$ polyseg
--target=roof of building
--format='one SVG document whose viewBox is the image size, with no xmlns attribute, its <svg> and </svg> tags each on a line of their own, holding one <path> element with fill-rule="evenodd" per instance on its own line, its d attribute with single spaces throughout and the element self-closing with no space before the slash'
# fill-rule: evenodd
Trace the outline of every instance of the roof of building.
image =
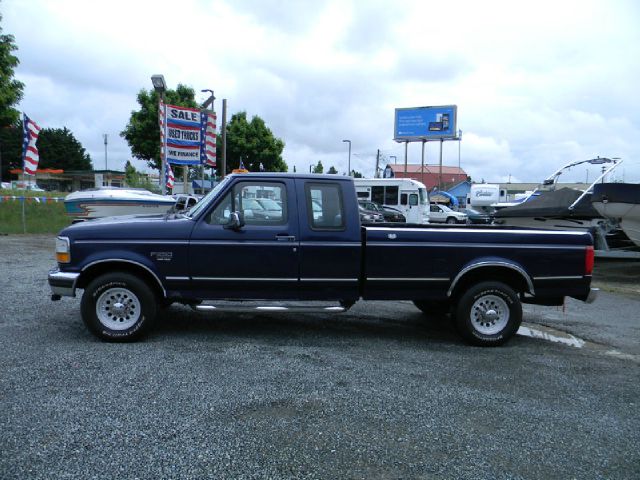
<svg viewBox="0 0 640 480">
<path fill-rule="evenodd" d="M 421 164 L 407 164 L 407 173 L 423 173 L 440 174 L 440 165 L 424 165 L 424 170 Z M 442 165 L 442 175 L 448 175 L 452 174 L 457 175 L 468 175 L 462 168 L 453 166 L 448 166 Z M 404 173 L 405 169 L 405 164 L 390 164 L 390 166 L 395 173 Z"/>
</svg>

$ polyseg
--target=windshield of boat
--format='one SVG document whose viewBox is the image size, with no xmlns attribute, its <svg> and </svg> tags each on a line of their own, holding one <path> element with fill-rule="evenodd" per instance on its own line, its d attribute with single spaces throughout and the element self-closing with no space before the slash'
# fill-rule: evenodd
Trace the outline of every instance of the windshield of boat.
<svg viewBox="0 0 640 480">
<path fill-rule="evenodd" d="M 196 215 L 201 211 L 205 209 L 218 194 L 224 187 L 231 177 L 226 177 L 220 182 L 207 194 L 197 203 L 189 209 L 182 213 L 189 218 L 192 218 Z"/>
</svg>

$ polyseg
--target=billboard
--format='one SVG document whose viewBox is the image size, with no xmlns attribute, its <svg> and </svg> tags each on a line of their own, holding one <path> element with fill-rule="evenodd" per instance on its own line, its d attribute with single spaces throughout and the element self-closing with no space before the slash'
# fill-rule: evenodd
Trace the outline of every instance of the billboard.
<svg viewBox="0 0 640 480">
<path fill-rule="evenodd" d="M 457 105 L 448 105 L 446 106 L 435 106 L 408 108 L 399 108 L 395 109 L 394 133 L 394 140 L 400 142 L 445 139 L 456 138 L 457 134 Z"/>
</svg>

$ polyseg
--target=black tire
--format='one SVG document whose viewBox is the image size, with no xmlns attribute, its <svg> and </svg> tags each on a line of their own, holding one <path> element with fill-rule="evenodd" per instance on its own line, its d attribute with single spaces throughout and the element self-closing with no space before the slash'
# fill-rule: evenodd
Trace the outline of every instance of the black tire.
<svg viewBox="0 0 640 480">
<path fill-rule="evenodd" d="M 81 302 L 81 312 L 84 323 L 92 333 L 103 340 L 114 342 L 126 342 L 138 340 L 148 331 L 156 316 L 157 308 L 155 295 L 147 283 L 132 274 L 121 272 L 114 272 L 99 276 L 89 283 L 84 292 Z"/>
<path fill-rule="evenodd" d="M 446 219 L 446 223 L 449 224 L 453 224 L 457 223 L 457 221 L 454 217 L 450 217 Z"/>
<path fill-rule="evenodd" d="M 451 306 L 448 302 L 425 300 L 414 300 L 413 302 L 416 307 L 424 313 L 426 317 L 433 318 L 441 318 L 450 313 L 451 313 Z"/>
<path fill-rule="evenodd" d="M 516 292 L 507 285 L 500 282 L 482 282 L 471 287 L 459 298 L 455 311 L 454 324 L 460 335 L 469 343 L 479 346 L 496 346 L 504 344 L 517 332 L 522 320 L 522 305 Z"/>
</svg>

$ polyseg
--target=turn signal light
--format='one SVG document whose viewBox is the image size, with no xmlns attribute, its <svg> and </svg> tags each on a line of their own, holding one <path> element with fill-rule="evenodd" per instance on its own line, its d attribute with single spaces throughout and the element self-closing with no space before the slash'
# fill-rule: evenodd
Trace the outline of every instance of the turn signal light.
<svg viewBox="0 0 640 480">
<path fill-rule="evenodd" d="M 586 247 L 585 258 L 585 275 L 591 275 L 593 271 L 594 265 L 594 247 L 592 246 L 588 246 Z"/>
<path fill-rule="evenodd" d="M 70 254 L 67 252 L 56 252 L 56 259 L 58 263 L 69 263 L 70 261 Z"/>
</svg>

